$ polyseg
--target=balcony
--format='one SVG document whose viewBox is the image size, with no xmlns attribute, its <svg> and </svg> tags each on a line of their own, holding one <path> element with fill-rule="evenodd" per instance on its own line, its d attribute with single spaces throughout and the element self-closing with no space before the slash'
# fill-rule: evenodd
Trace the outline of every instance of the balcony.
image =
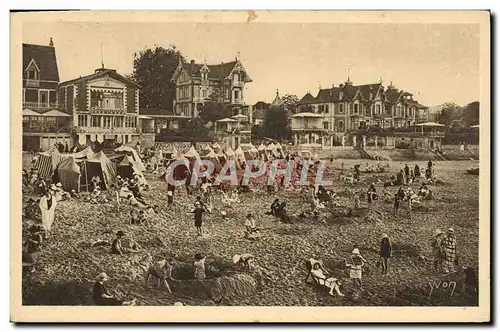
<svg viewBox="0 0 500 332">
<path fill-rule="evenodd" d="M 432 138 L 444 138 L 445 136 L 445 132 L 438 132 L 440 131 L 434 132 L 422 132 L 417 130 L 416 132 L 414 131 L 409 132 L 405 131 L 401 131 L 397 130 L 394 135 L 398 137 L 419 138 L 425 137 Z"/>
<path fill-rule="evenodd" d="M 94 107 L 90 107 L 88 111 L 92 114 L 102 114 L 106 115 L 121 114 L 126 114 L 126 109 L 124 108 L 110 108 Z"/>
<path fill-rule="evenodd" d="M 57 103 L 48 103 L 28 102 L 24 102 L 23 105 L 23 109 L 27 108 L 33 110 L 48 110 L 48 109 L 52 110 L 54 109 L 58 110 L 63 109 L 63 105 L 61 105 Z"/>
<path fill-rule="evenodd" d="M 148 127 L 141 127 L 143 128 L 139 128 L 140 133 L 147 134 L 154 134 L 155 132 L 154 128 Z"/>
<path fill-rule="evenodd" d="M 26 87 L 38 87 L 40 86 L 40 82 L 39 80 L 31 79 L 27 79 L 25 80 L 26 82 Z"/>
<path fill-rule="evenodd" d="M 326 129 L 322 126 L 304 125 L 306 126 L 296 127 L 292 127 L 292 131 L 327 131 L 327 129 Z"/>
<path fill-rule="evenodd" d="M 140 130 L 136 127 L 120 127 L 110 128 L 92 127 L 88 127 L 78 126 L 73 129 L 74 133 L 82 133 L 103 134 L 136 134 L 140 132 Z"/>
<path fill-rule="evenodd" d="M 23 125 L 23 133 L 70 133 L 69 125 L 60 126 L 56 125 L 43 125 L 25 124 L 27 125 Z"/>
</svg>

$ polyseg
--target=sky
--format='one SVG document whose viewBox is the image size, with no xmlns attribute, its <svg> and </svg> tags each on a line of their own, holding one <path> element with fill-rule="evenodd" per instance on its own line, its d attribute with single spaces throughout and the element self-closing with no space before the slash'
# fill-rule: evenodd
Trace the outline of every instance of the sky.
<svg viewBox="0 0 500 332">
<path fill-rule="evenodd" d="M 68 22 L 56 21 L 39 24 L 25 23 L 23 27 L 23 43 L 47 45 L 51 36 L 54 42 L 61 81 L 67 80 L 90 74 L 101 65 L 101 42 L 105 67 L 115 69 L 122 74 L 132 73 L 134 53 L 148 47 L 176 45 L 187 59 L 212 64 L 232 61 L 239 53 L 243 65 L 254 82 L 246 85 L 245 100 L 249 105 L 261 100 L 268 102 L 274 100 L 277 88 L 281 94 L 295 94 L 300 98 L 309 91 L 315 96 L 319 87 L 326 88 L 346 82 L 349 68 L 351 81 L 355 84 L 378 83 L 381 78 L 386 87 L 391 81 L 397 88 L 414 93 L 414 99 L 427 106 L 433 106 L 452 101 L 462 106 L 479 98 L 479 25 L 459 24 L 417 24 L 301 23 L 174 23 Z"/>
</svg>

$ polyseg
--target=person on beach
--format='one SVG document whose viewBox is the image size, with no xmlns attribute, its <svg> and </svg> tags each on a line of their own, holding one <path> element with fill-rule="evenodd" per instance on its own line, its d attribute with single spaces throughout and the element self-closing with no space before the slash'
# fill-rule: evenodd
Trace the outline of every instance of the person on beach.
<svg viewBox="0 0 500 332">
<path fill-rule="evenodd" d="M 202 217 L 205 210 L 202 206 L 200 202 L 196 202 L 193 210 L 190 211 L 190 213 L 194 214 L 195 227 L 196 227 L 197 232 L 197 236 L 201 237 L 203 236 L 202 227 Z"/>
<path fill-rule="evenodd" d="M 431 246 L 433 258 L 434 268 L 435 271 L 438 272 L 440 271 L 440 267 L 442 266 L 444 253 L 441 244 L 443 237 L 442 238 L 443 233 L 440 229 L 436 229 L 435 233 L 431 239 Z"/>
<path fill-rule="evenodd" d="M 351 263 L 345 263 L 346 267 L 350 268 L 350 277 L 353 281 L 354 286 L 358 288 L 359 290 L 363 290 L 362 285 L 362 268 L 363 266 L 367 261 L 362 257 L 358 248 L 356 248 L 352 250 Z"/>
<path fill-rule="evenodd" d="M 106 273 L 102 272 L 97 276 L 96 281 L 93 287 L 92 293 L 92 297 L 94 304 L 102 306 L 122 306 L 120 305 L 129 306 L 134 306 L 136 303 L 136 298 L 131 301 L 127 301 L 119 300 L 110 294 L 107 288 L 104 283 L 104 282 L 108 281 L 108 277 Z"/>
<path fill-rule="evenodd" d="M 44 195 L 40 200 L 39 205 L 41 211 L 42 217 L 42 223 L 43 227 L 46 232 L 46 236 L 51 231 L 51 227 L 54 221 L 55 215 L 55 210 L 57 205 L 57 201 L 50 190 L 47 190 Z"/>
<path fill-rule="evenodd" d="M 172 292 L 168 283 L 167 280 L 171 276 L 172 270 L 172 265 L 168 264 L 166 260 L 160 260 L 153 265 L 149 267 L 146 276 L 145 283 L 145 287 L 148 288 L 149 282 L 159 288 L 165 288 L 169 293 L 173 293 Z"/>
<path fill-rule="evenodd" d="M 372 203 L 377 197 L 375 185 L 373 182 L 369 187 L 367 194 L 368 205 L 370 208 Z"/>
<path fill-rule="evenodd" d="M 111 248 L 111 253 L 114 254 L 123 255 L 123 249 L 121 243 L 121 241 L 122 237 L 126 234 L 121 230 L 116 233 L 116 236 L 112 243 Z"/>
<path fill-rule="evenodd" d="M 205 262 L 206 258 L 201 254 L 199 253 L 195 255 L 194 268 L 194 275 L 195 279 L 202 280 L 206 278 L 205 267 Z"/>
<path fill-rule="evenodd" d="M 315 262 L 312 267 L 310 273 L 312 277 L 319 285 L 324 286 L 329 289 L 329 295 L 335 296 L 334 295 L 333 291 L 335 290 L 338 295 L 342 297 L 345 295 L 340 291 L 338 279 L 331 277 L 327 277 L 321 267 L 320 263 L 316 262 Z"/>
<path fill-rule="evenodd" d="M 392 254 L 392 245 L 390 240 L 387 234 L 384 233 L 381 240 L 380 245 L 380 261 L 382 269 L 382 274 L 387 274 L 388 272 L 388 261 Z"/>
</svg>

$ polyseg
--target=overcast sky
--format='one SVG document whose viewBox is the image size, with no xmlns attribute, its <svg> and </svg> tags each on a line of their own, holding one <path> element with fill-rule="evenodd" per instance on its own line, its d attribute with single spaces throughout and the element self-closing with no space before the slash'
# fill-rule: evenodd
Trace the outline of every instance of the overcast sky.
<svg viewBox="0 0 500 332">
<path fill-rule="evenodd" d="M 347 79 L 347 72 L 350 67 L 351 79 L 355 84 L 377 83 L 381 78 L 386 86 L 391 80 L 396 87 L 412 92 L 421 103 L 427 106 L 434 106 L 448 101 L 465 104 L 479 99 L 479 26 L 462 24 L 356 24 L 224 23 L 220 24 L 162 23 L 85 23 L 45 22 L 41 24 L 26 23 L 23 28 L 23 43 L 48 44 L 50 36 L 54 39 L 61 82 L 92 73 L 101 63 L 101 42 L 104 46 L 104 60 L 106 68 L 116 69 L 120 74 L 130 74 L 133 68 L 133 54 L 147 47 L 166 46 L 173 42 L 187 59 L 211 64 L 233 61 L 239 51 L 243 65 L 254 82 L 247 85 L 245 99 L 248 104 L 261 100 L 271 102 L 277 89 L 282 93 L 296 94 L 300 99 L 308 90 L 316 96 L 319 84 L 324 88 L 339 84 Z"/>
</svg>

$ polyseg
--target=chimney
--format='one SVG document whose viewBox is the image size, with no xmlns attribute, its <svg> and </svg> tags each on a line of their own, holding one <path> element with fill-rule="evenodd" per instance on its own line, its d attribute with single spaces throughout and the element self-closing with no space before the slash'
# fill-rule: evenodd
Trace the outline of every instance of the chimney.
<svg viewBox="0 0 500 332">
<path fill-rule="evenodd" d="M 52 37 L 50 37 L 49 45 L 50 47 L 54 47 L 54 45 Z"/>
</svg>

